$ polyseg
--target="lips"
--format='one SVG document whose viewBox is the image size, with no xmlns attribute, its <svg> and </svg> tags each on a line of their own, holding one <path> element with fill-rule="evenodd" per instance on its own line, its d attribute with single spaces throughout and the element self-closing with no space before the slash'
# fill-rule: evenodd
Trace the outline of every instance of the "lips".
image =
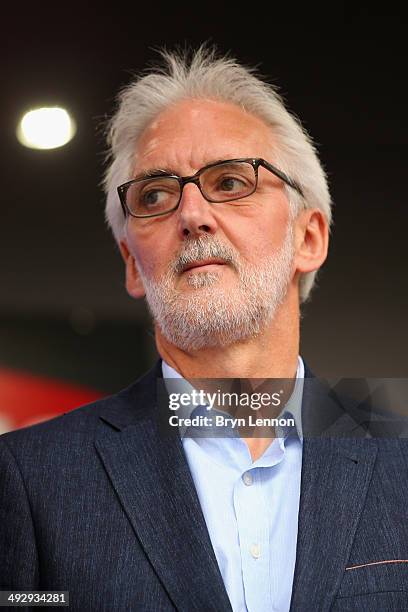
<svg viewBox="0 0 408 612">
<path fill-rule="evenodd" d="M 185 272 L 193 269 L 199 267 L 215 264 L 220 265 L 224 265 L 226 264 L 225 260 L 214 258 L 209 258 L 207 259 L 199 260 L 192 262 L 188 264 L 183 268 L 183 272 Z"/>
</svg>

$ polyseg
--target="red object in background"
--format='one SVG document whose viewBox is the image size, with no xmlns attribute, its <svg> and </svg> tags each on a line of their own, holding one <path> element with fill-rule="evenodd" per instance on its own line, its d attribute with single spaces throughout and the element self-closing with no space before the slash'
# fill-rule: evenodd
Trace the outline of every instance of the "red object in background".
<svg viewBox="0 0 408 612">
<path fill-rule="evenodd" d="M 48 378 L 10 369 L 0 368 L 0 433 L 16 429 L 46 420 L 69 411 L 79 406 L 103 397 L 102 393 L 93 389 Z"/>
</svg>

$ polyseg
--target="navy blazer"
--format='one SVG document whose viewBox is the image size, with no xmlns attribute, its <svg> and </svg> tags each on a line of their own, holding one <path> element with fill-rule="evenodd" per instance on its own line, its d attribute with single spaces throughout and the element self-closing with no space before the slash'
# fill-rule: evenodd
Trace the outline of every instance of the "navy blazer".
<svg viewBox="0 0 408 612">
<path fill-rule="evenodd" d="M 70 611 L 201 612 L 232 612 L 178 433 L 163 436 L 157 421 L 157 382 L 161 375 L 161 361 L 145 376 L 121 392 L 41 424 L 0 436 L 0 590 L 62 590 L 70 592 Z M 291 611 L 374 611 L 387 612 L 408 610 L 408 532 L 407 441 L 388 438 L 367 438 L 364 432 L 354 437 L 326 435 L 304 438 L 298 538 Z M 306 385 L 302 406 L 302 417 L 324 408 L 318 390 L 311 393 Z M 359 430 L 361 424 L 336 403 L 336 423 L 342 422 L 344 431 Z M 326 433 L 332 425 L 325 423 Z"/>
</svg>

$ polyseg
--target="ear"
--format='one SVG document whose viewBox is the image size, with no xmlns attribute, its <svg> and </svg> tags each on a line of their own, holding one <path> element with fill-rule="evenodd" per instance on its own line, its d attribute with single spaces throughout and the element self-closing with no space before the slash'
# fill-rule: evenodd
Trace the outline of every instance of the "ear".
<svg viewBox="0 0 408 612">
<path fill-rule="evenodd" d="M 138 270 L 135 259 L 130 252 L 125 240 L 120 242 L 119 246 L 122 257 L 125 263 L 126 271 L 126 287 L 128 294 L 136 299 L 142 298 L 145 294 L 145 292 L 141 276 Z"/>
<path fill-rule="evenodd" d="M 296 251 L 295 258 L 296 272 L 301 273 L 311 272 L 320 268 L 326 259 L 328 250 L 328 223 L 322 211 L 318 209 L 306 209 L 299 214 L 295 221 L 295 245 Z"/>
</svg>

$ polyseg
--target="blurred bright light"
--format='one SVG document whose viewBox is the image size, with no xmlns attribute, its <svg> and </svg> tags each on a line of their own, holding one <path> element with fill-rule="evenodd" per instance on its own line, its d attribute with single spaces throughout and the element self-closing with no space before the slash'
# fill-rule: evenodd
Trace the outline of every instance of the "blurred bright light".
<svg viewBox="0 0 408 612">
<path fill-rule="evenodd" d="M 66 110 L 58 107 L 44 107 L 29 111 L 22 118 L 17 129 L 17 137 L 21 144 L 27 147 L 37 149 L 51 149 L 63 146 L 69 142 L 73 137 L 76 130 L 75 123 Z"/>
</svg>

